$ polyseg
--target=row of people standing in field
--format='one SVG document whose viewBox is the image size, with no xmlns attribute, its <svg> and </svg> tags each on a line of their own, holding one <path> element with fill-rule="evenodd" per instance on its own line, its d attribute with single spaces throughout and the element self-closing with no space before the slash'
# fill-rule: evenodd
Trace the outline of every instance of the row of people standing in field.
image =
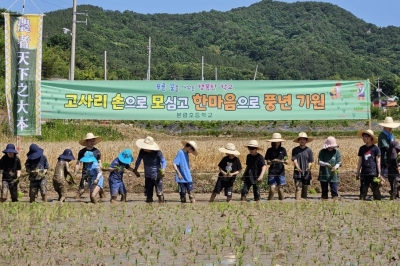
<svg viewBox="0 0 400 266">
<path fill-rule="evenodd" d="M 67 190 L 66 183 L 74 184 L 74 177 L 82 166 L 82 173 L 76 198 L 80 198 L 84 192 L 85 182 L 89 185 L 91 202 L 96 203 L 96 196 L 104 197 L 104 179 L 103 172 L 110 172 L 108 179 L 111 197 L 111 202 L 115 202 L 120 194 L 122 201 L 126 201 L 127 190 L 123 181 L 123 176 L 125 169 L 133 172 L 136 176 L 140 176 L 137 170 L 143 160 L 144 168 L 146 202 L 153 202 L 153 191 L 155 190 L 159 202 L 164 202 L 163 187 L 163 178 L 165 174 L 166 161 L 159 147 L 151 137 L 137 140 L 136 144 L 140 149 L 134 169 L 130 165 L 134 160 L 130 149 L 125 149 L 106 168 L 101 163 L 101 153 L 94 145 L 98 144 L 102 138 L 89 133 L 79 143 L 85 147 L 78 152 L 78 159 L 73 172 L 69 168 L 69 162 L 75 159 L 71 150 L 67 149 L 58 158 L 53 178 L 53 186 L 59 196 L 58 201 L 65 201 Z M 312 150 L 306 145 L 313 140 L 302 131 L 294 141 L 299 144 L 293 150 L 289 161 L 286 150 L 281 144 L 285 141 L 279 133 L 274 133 L 272 139 L 268 140 L 271 144 L 264 157 L 259 153 L 261 149 L 256 140 L 251 140 L 246 146 L 250 152 L 246 158 L 246 167 L 242 176 L 243 184 L 241 195 L 241 200 L 245 200 L 250 189 L 253 188 L 254 200 L 260 200 L 260 183 L 264 176 L 268 164 L 269 200 L 273 199 L 277 187 L 279 200 L 284 199 L 284 186 L 286 185 L 285 166 L 291 160 L 295 166 L 293 175 L 296 199 L 306 198 L 311 179 L 311 170 L 314 160 Z M 384 127 L 378 138 L 371 130 L 358 131 L 358 136 L 362 138 L 365 144 L 359 148 L 356 177 L 360 180 L 360 199 L 365 200 L 369 188 L 371 187 L 374 199 L 380 199 L 379 183 L 386 180 L 382 177 L 387 177 L 391 185 L 391 199 L 395 199 L 398 191 L 399 172 L 397 154 L 400 150 L 400 146 L 394 139 L 392 129 L 398 127 L 400 123 L 394 123 L 392 117 L 387 117 L 380 125 Z M 324 142 L 323 147 L 318 156 L 319 172 L 318 179 L 321 185 L 322 199 L 327 199 L 329 188 L 333 199 L 337 199 L 339 178 L 338 169 L 341 165 L 341 157 L 335 137 L 328 137 Z M 219 170 L 218 179 L 210 199 L 211 202 L 224 188 L 227 201 L 232 200 L 233 185 L 237 176 L 242 170 L 242 164 L 237 156 L 239 153 L 231 142 L 218 150 L 227 155 L 218 163 Z M 30 180 L 29 198 L 32 203 L 36 197 L 39 191 L 43 201 L 47 201 L 46 186 L 46 175 L 49 165 L 42 149 L 35 144 L 31 144 L 25 165 Z M 0 201 L 5 202 L 9 191 L 13 202 L 18 200 L 18 183 L 21 172 L 21 163 L 13 144 L 8 144 L 0 161 L 0 168 L 3 172 L 2 188 Z M 179 189 L 181 201 L 186 203 L 186 192 L 191 202 L 195 202 L 193 191 L 193 181 L 191 176 L 188 153 L 198 155 L 197 144 L 193 141 L 182 141 L 184 147 L 178 151 L 173 164 Z"/>
</svg>

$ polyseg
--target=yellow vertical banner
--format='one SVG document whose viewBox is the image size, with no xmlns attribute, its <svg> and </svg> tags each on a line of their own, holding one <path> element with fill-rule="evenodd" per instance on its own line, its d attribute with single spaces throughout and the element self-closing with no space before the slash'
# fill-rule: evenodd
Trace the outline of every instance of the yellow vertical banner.
<svg viewBox="0 0 400 266">
<path fill-rule="evenodd" d="M 23 15 L 4 13 L 5 21 L 5 61 L 6 67 L 5 90 L 10 130 L 16 135 L 41 135 L 41 75 L 42 53 L 42 39 L 43 17 L 42 15 L 33 14 Z"/>
</svg>

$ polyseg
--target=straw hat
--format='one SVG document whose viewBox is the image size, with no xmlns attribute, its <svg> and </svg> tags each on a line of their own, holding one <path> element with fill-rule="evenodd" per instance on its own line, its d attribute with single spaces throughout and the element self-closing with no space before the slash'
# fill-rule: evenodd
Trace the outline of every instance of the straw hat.
<svg viewBox="0 0 400 266">
<path fill-rule="evenodd" d="M 325 141 L 323 145 L 323 149 L 332 148 L 338 148 L 339 146 L 336 142 L 336 140 L 333 136 L 329 136 Z"/>
<path fill-rule="evenodd" d="M 358 138 L 359 136 L 361 139 L 363 134 L 367 134 L 372 137 L 372 143 L 375 144 L 378 142 L 378 139 L 374 134 L 372 130 L 368 129 L 369 130 L 364 130 L 358 131 L 357 136 L 358 134 Z"/>
<path fill-rule="evenodd" d="M 144 139 L 139 139 L 136 141 L 136 145 L 141 149 L 157 151 L 160 150 L 159 146 L 157 145 L 152 137 L 148 136 Z"/>
<path fill-rule="evenodd" d="M 258 141 L 256 140 L 250 140 L 248 144 L 243 147 L 249 148 L 248 147 L 258 148 L 256 149 L 258 150 L 263 150 L 262 148 L 258 147 Z"/>
<path fill-rule="evenodd" d="M 102 137 L 98 136 L 96 136 L 92 133 L 87 133 L 84 139 L 80 140 L 79 143 L 80 145 L 85 146 L 86 146 L 86 140 L 92 139 L 96 139 L 95 140 L 94 146 L 95 145 L 102 141 Z"/>
<path fill-rule="evenodd" d="M 308 137 L 306 133 L 304 132 L 300 132 L 297 138 L 293 140 L 293 142 L 298 143 L 299 138 L 305 138 L 307 139 L 307 143 L 311 142 L 313 139 L 313 138 Z"/>
<path fill-rule="evenodd" d="M 283 142 L 286 140 L 282 139 L 282 138 L 280 133 L 273 133 L 272 138 L 272 139 L 266 141 L 271 142 Z"/>
<path fill-rule="evenodd" d="M 193 155 L 197 156 L 198 154 L 197 146 L 196 142 L 192 141 L 187 141 L 183 140 L 182 142 L 181 140 L 182 145 L 186 146 L 184 145 L 188 144 L 191 145 L 194 151 L 193 150 Z"/>
<path fill-rule="evenodd" d="M 219 148 L 218 150 L 223 153 L 236 155 L 240 155 L 240 152 L 235 149 L 235 145 L 232 143 L 227 143 L 223 148 Z"/>
<path fill-rule="evenodd" d="M 384 127 L 391 128 L 396 128 L 400 126 L 400 123 L 396 123 L 394 122 L 392 117 L 386 117 L 383 123 L 379 123 L 379 125 Z"/>
</svg>

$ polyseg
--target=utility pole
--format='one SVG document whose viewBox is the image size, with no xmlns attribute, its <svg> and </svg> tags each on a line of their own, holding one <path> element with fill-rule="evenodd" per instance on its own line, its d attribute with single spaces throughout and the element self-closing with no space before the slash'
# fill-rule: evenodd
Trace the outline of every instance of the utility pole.
<svg viewBox="0 0 400 266">
<path fill-rule="evenodd" d="M 150 75 L 151 71 L 150 73 L 151 67 L 151 37 L 149 37 L 148 52 L 148 65 L 147 76 L 147 80 L 150 80 Z"/>
<path fill-rule="evenodd" d="M 104 80 L 107 80 L 107 51 L 104 51 Z"/>
<path fill-rule="evenodd" d="M 72 35 L 71 44 L 71 48 L 70 67 L 69 80 L 74 80 L 75 62 L 75 52 L 76 34 L 76 11 L 77 5 L 76 0 L 73 0 L 73 12 L 72 25 L 72 29 L 71 33 Z"/>
<path fill-rule="evenodd" d="M 217 80 L 218 75 L 217 68 L 215 68 L 215 80 Z"/>
<path fill-rule="evenodd" d="M 254 77 L 253 79 L 255 82 L 256 78 L 258 69 L 258 65 L 256 65 L 256 66 Z"/>
<path fill-rule="evenodd" d="M 381 108 L 381 102 L 380 97 L 381 99 L 381 94 L 380 94 L 382 90 L 381 91 L 380 84 L 380 79 L 378 78 L 377 82 L 378 84 L 377 89 L 376 89 L 378 93 L 378 96 L 379 108 Z"/>
<path fill-rule="evenodd" d="M 76 37 L 76 23 L 85 23 L 87 26 L 87 18 L 88 14 L 86 10 L 85 13 L 78 13 L 76 12 L 77 6 L 76 0 L 73 0 L 73 9 L 72 28 L 71 33 L 72 37 L 71 42 L 71 50 L 70 67 L 69 80 L 74 80 L 75 64 L 75 55 Z M 76 20 L 76 16 L 77 14 L 86 16 L 86 20 L 84 21 L 78 21 Z"/>
<path fill-rule="evenodd" d="M 201 80 L 204 81 L 204 56 L 202 56 L 201 69 Z"/>
</svg>

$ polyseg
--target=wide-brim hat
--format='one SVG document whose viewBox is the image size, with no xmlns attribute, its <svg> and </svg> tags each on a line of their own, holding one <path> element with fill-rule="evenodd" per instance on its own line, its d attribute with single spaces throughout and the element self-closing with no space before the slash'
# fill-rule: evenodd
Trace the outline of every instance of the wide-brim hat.
<svg viewBox="0 0 400 266">
<path fill-rule="evenodd" d="M 365 134 L 366 134 L 372 137 L 372 143 L 374 144 L 378 143 L 378 138 L 375 136 L 373 131 L 369 129 L 368 130 L 364 130 L 358 131 L 357 136 L 361 138 L 362 138 L 362 135 Z"/>
<path fill-rule="evenodd" d="M 282 137 L 280 133 L 273 133 L 272 138 L 272 139 L 266 141 L 269 142 L 283 142 L 286 140 L 282 139 Z"/>
<path fill-rule="evenodd" d="M 250 140 L 248 144 L 243 146 L 247 148 L 250 147 L 257 148 L 257 150 L 263 150 L 262 148 L 258 146 L 258 141 L 256 140 Z"/>
<path fill-rule="evenodd" d="M 186 144 L 190 144 L 188 145 L 192 146 L 193 150 L 193 155 L 197 156 L 198 154 L 197 146 L 196 142 L 192 141 L 189 141 L 183 140 L 181 141 L 182 145 L 186 146 Z"/>
<path fill-rule="evenodd" d="M 381 126 L 389 128 L 396 128 L 400 126 L 400 123 L 396 123 L 394 122 L 392 117 L 386 117 L 383 123 L 377 123 Z"/>
<path fill-rule="evenodd" d="M 293 140 L 293 142 L 298 143 L 299 143 L 299 138 L 305 138 L 307 139 L 307 143 L 311 142 L 313 139 L 313 138 L 306 136 L 308 135 L 304 132 L 300 132 L 297 138 Z"/>
<path fill-rule="evenodd" d="M 6 147 L 6 149 L 2 151 L 2 152 L 6 154 L 7 153 L 11 153 L 18 154 L 18 151 L 16 151 L 14 144 L 8 144 Z"/>
<path fill-rule="evenodd" d="M 228 143 L 223 147 L 218 149 L 219 151 L 227 154 L 240 155 L 240 152 L 236 150 L 235 145 L 232 143 Z"/>
<path fill-rule="evenodd" d="M 130 149 L 126 149 L 122 151 L 118 156 L 119 161 L 120 161 L 125 164 L 129 164 L 133 162 L 134 159 L 132 155 L 132 151 Z"/>
<path fill-rule="evenodd" d="M 71 150 L 69 149 L 65 149 L 63 153 L 64 154 L 62 154 L 57 158 L 59 159 L 68 160 L 70 161 L 75 160 L 75 159 Z"/>
<path fill-rule="evenodd" d="M 80 145 L 85 146 L 86 146 L 86 140 L 93 139 L 95 139 L 94 145 L 95 145 L 102 141 L 102 137 L 98 136 L 96 136 L 92 133 L 87 133 L 84 139 L 80 140 L 79 143 Z"/>
<path fill-rule="evenodd" d="M 92 151 L 86 151 L 84 155 L 85 156 L 81 158 L 80 161 L 85 163 L 96 162 L 96 163 L 98 162 L 94 155 Z"/>
<path fill-rule="evenodd" d="M 28 159 L 32 159 L 32 160 L 40 158 L 43 154 L 44 150 L 39 147 L 39 146 L 35 144 L 31 144 L 29 148 L 29 150 L 27 154 Z"/>
<path fill-rule="evenodd" d="M 160 150 L 159 146 L 157 145 L 152 137 L 148 136 L 144 139 L 139 139 L 136 141 L 136 145 L 141 149 L 152 150 L 156 150 L 154 151 Z"/>
<path fill-rule="evenodd" d="M 358 85 L 363 86 L 364 86 L 364 83 L 360 82 L 359 81 L 356 85 L 355 83 L 355 86 L 360 86 Z"/>
<path fill-rule="evenodd" d="M 325 141 L 323 145 L 323 149 L 332 148 L 338 148 L 339 146 L 336 141 L 336 140 L 333 136 L 329 136 Z"/>
</svg>

